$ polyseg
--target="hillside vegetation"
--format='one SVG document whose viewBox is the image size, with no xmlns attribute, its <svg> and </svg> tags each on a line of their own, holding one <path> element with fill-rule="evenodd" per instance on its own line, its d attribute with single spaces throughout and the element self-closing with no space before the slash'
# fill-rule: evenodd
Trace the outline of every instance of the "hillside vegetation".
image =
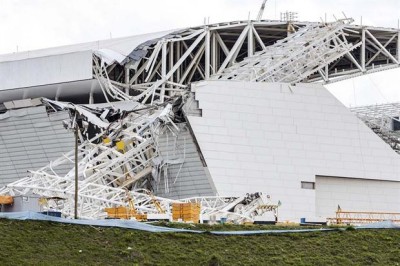
<svg viewBox="0 0 400 266">
<path fill-rule="evenodd" d="M 400 265 L 400 230 L 389 229 L 381 230 L 349 230 L 326 232 L 277 234 L 245 236 L 227 236 L 213 235 L 206 233 L 201 234 L 187 233 L 154 233 L 114 228 L 104 228 L 63 224 L 35 221 L 17 221 L 0 219 L 0 241 L 1 248 L 0 265 L 351 265 Z M 244 229 L 238 226 L 221 225 L 214 227 L 204 225 L 198 228 L 210 230 L 223 230 Z M 246 227 L 246 229 L 270 229 L 274 226 Z"/>
</svg>

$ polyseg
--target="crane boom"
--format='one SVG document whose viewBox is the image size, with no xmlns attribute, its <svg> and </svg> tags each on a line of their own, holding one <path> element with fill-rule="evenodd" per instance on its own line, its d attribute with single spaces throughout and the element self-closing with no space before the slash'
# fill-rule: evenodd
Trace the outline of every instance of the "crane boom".
<svg viewBox="0 0 400 266">
<path fill-rule="evenodd" d="M 267 1 L 268 0 L 263 0 L 263 2 L 260 9 L 258 14 L 257 17 L 257 21 L 260 21 L 262 17 L 265 7 L 265 5 Z"/>
</svg>

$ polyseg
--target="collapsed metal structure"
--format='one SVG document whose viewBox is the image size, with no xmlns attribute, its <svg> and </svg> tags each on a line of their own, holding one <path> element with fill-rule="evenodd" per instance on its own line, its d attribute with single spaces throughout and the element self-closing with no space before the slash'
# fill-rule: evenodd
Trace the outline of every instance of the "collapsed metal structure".
<svg viewBox="0 0 400 266">
<path fill-rule="evenodd" d="M 239 21 L 181 30 L 160 39 L 150 40 L 135 48 L 129 56 L 125 57 L 109 51 L 94 51 L 93 56 L 93 76 L 98 80 L 108 107 L 97 108 L 43 99 L 43 103 L 52 111 L 67 110 L 70 114 L 71 120 L 65 123 L 66 128 L 76 131 L 80 141 L 78 149 L 78 169 L 74 168 L 76 154 L 72 151 L 38 170 L 32 171 L 30 176 L 13 183 L 0 190 L 0 194 L 19 195 L 37 194 L 53 200 L 48 207 L 62 211 L 66 217 L 72 217 L 74 212 L 74 183 L 76 169 L 79 182 L 79 217 L 91 219 L 104 217 L 104 209 L 113 206 L 129 206 L 128 199 L 133 199 L 135 209 L 142 213 L 160 213 L 160 209 L 169 214 L 172 202 L 201 202 L 203 215 L 213 215 L 228 216 L 233 222 L 250 221 L 268 211 L 276 213 L 277 205 L 271 203 L 264 193 L 257 193 L 241 197 L 221 196 L 173 200 L 152 195 L 151 191 L 158 184 L 161 175 L 167 175 L 165 168 L 167 164 L 159 154 L 158 137 L 168 131 L 179 135 L 179 123 L 188 123 L 186 116 L 193 108 L 193 96 L 190 91 L 190 84 L 195 81 L 213 79 L 264 82 L 329 82 L 399 66 L 400 43 L 398 31 L 357 26 L 351 26 L 351 18 L 327 24 L 315 23 L 289 23 L 266 21 Z M 69 164 L 71 170 L 65 174 L 58 171 L 57 166 Z M 124 103 L 124 108 L 112 102 L 116 100 Z M 385 39 L 384 46 L 378 39 Z"/>
<path fill-rule="evenodd" d="M 351 108 L 351 111 L 355 113 L 359 118 L 361 120 L 369 127 L 398 153 L 400 153 L 400 119 L 399 121 L 400 113 L 400 103 L 391 103 L 385 104 L 363 106 Z"/>
<path fill-rule="evenodd" d="M 241 21 L 208 25 L 178 31 L 161 39 L 151 40 L 139 46 L 126 58 L 120 61 L 112 60 L 107 64 L 101 64 L 94 56 L 94 72 L 97 78 L 103 81 L 104 88 L 118 99 L 139 101 L 150 104 L 155 98 L 162 102 L 195 81 L 213 79 L 245 80 L 277 82 L 317 82 L 330 83 L 361 75 L 399 67 L 400 63 L 400 30 L 351 25 L 352 19 L 343 19 L 331 24 L 266 21 Z M 125 95 L 120 91 L 125 89 Z"/>
</svg>

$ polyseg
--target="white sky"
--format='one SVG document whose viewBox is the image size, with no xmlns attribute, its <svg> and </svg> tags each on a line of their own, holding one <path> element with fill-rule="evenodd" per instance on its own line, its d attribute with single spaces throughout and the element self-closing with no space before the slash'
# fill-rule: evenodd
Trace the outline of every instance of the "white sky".
<svg viewBox="0 0 400 266">
<path fill-rule="evenodd" d="M 18 51 L 23 51 L 90 41 L 126 36 L 178 28 L 201 25 L 205 17 L 209 18 L 211 23 L 247 19 L 250 11 L 250 18 L 255 18 L 263 0 L 101 0 L 0 0 L 0 54 L 16 52 L 18 46 Z M 320 0 L 268 0 L 263 18 L 268 19 L 279 19 L 280 13 L 287 10 L 298 12 L 298 19 L 302 21 L 318 21 L 327 14 L 328 20 L 333 20 L 333 15 L 343 18 L 342 11 L 349 17 L 353 17 L 358 25 L 362 16 L 364 25 L 380 26 L 397 28 L 400 15 L 400 0 L 338 0 L 334 1 Z M 400 101 L 400 69 L 371 75 L 335 84 L 328 87 L 345 105 L 373 104 L 377 102 L 387 102 Z"/>
</svg>

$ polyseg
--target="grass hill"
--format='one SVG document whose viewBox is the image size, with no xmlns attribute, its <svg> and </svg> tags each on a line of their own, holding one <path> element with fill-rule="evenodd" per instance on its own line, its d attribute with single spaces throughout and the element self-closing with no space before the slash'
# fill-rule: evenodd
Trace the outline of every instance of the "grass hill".
<svg viewBox="0 0 400 266">
<path fill-rule="evenodd" d="M 374 265 L 400 265 L 400 230 L 391 229 L 377 230 L 349 230 L 326 232 L 277 234 L 267 235 L 239 236 L 226 236 L 206 234 L 176 233 L 152 233 L 123 229 L 73 225 L 36 221 L 20 221 L 0 219 L 0 265 Z M 244 229 L 239 226 L 222 225 L 211 227 L 204 224 L 193 229 L 222 230 Z M 270 226 L 253 226 L 245 229 L 271 229 L 276 227 Z"/>
</svg>

